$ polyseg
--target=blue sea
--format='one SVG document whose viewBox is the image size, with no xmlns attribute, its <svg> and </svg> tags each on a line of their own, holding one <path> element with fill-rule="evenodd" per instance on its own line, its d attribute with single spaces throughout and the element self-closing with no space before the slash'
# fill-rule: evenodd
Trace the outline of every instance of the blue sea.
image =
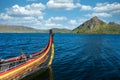
<svg viewBox="0 0 120 80">
<path fill-rule="evenodd" d="M 55 54 L 52 66 L 51 65 L 52 71 L 50 74 L 50 79 L 47 78 L 45 77 L 34 79 L 32 80 L 48 80 L 52 79 L 53 80 L 120 80 L 120 35 L 103 35 L 97 34 L 99 35 L 93 34 L 54 34 L 55 52 Z M 47 43 L 49 38 L 49 34 L 25 33 L 27 34 L 21 33 L 22 34 L 16 33 L 18 34 L 12 33 L 1 33 L 0 36 L 0 58 L 4 58 L 5 59 L 21 55 L 20 52 L 21 49 L 23 49 L 25 54 L 27 55 L 32 54 L 37 52 L 45 47 Z M 44 76 L 44 74 L 41 75 Z"/>
</svg>

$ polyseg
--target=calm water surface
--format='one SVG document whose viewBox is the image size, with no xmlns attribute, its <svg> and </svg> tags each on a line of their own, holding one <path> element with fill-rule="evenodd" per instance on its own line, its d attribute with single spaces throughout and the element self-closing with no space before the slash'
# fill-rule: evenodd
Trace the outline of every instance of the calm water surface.
<svg viewBox="0 0 120 80">
<path fill-rule="evenodd" d="M 76 34 L 56 34 L 54 35 L 55 51 L 55 55 L 54 60 L 52 66 L 52 72 L 50 72 L 50 75 L 53 75 L 49 78 L 55 80 L 120 80 L 120 35 L 98 35 Z M 46 34 L 2 34 L 1 32 L 0 37 L 0 57 L 6 59 L 12 57 L 19 56 L 20 54 L 20 49 L 24 49 L 24 53 L 28 55 L 36 52 L 44 48 L 48 41 L 50 35 Z M 48 80 L 48 78 L 42 77 L 44 78 L 39 78 L 35 79 L 35 78 L 32 80 Z"/>
</svg>

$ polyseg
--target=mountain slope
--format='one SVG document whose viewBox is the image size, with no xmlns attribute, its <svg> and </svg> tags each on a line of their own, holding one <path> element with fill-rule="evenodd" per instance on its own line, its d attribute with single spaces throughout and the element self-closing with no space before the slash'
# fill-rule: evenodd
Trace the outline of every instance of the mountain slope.
<svg viewBox="0 0 120 80">
<path fill-rule="evenodd" d="M 97 18 L 99 17 L 94 16 L 96 17 L 94 17 L 87 21 L 82 24 L 76 28 L 72 30 L 74 31 L 71 32 L 76 33 L 92 33 L 105 34 L 111 34 L 114 33 L 112 34 L 117 33 L 115 34 L 119 33 L 120 33 L 120 25 L 113 22 L 111 22 L 108 24 L 99 19 Z"/>
<path fill-rule="evenodd" d="M 0 25 L 0 33 L 37 33 L 35 32 L 40 33 L 49 33 L 49 30 L 36 29 L 28 27 L 22 26 L 8 25 Z M 69 33 L 72 31 L 68 29 L 63 28 L 65 29 L 54 28 L 52 29 L 54 33 Z"/>
<path fill-rule="evenodd" d="M 70 29 L 62 28 L 64 29 L 54 28 L 52 29 L 54 33 L 70 33 L 72 31 Z"/>
<path fill-rule="evenodd" d="M 23 26 L 17 26 L 13 25 L 15 26 L 9 25 L 0 25 L 0 32 L 3 33 L 5 32 L 12 33 L 10 32 L 15 33 L 22 33 L 23 32 L 27 33 L 32 32 L 38 32 L 38 30 L 36 30 L 36 29 Z"/>
</svg>

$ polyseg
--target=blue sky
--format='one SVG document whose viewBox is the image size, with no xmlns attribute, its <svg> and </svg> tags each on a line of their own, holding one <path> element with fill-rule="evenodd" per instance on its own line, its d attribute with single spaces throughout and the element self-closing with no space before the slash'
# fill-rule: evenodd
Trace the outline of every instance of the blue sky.
<svg viewBox="0 0 120 80">
<path fill-rule="evenodd" d="M 120 0 L 0 0 L 0 24 L 15 25 L 21 25 L 30 27 L 38 29 L 43 29 L 60 28 L 64 28 L 73 29 L 75 28 L 87 20 L 95 16 L 99 16 L 97 17 L 108 23 L 109 22 L 113 22 L 113 21 L 120 24 Z"/>
</svg>

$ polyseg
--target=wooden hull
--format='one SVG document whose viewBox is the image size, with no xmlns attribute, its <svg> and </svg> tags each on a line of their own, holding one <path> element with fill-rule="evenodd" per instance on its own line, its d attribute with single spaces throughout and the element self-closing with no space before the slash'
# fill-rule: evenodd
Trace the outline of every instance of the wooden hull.
<svg viewBox="0 0 120 80">
<path fill-rule="evenodd" d="M 46 50 L 42 53 L 41 54 L 41 55 L 34 58 L 30 59 L 25 63 L 18 66 L 12 69 L 8 70 L 5 72 L 0 73 L 0 80 L 19 80 L 26 76 L 31 74 L 37 71 L 46 67 L 47 67 L 52 64 L 52 62 L 54 54 L 54 44 L 52 40 L 52 36 L 50 36 L 50 39 Z"/>
<path fill-rule="evenodd" d="M 52 67 L 50 65 L 49 67 L 42 69 L 41 69 L 38 71 L 32 74 L 27 76 L 20 80 L 53 80 L 53 74 Z"/>
</svg>

